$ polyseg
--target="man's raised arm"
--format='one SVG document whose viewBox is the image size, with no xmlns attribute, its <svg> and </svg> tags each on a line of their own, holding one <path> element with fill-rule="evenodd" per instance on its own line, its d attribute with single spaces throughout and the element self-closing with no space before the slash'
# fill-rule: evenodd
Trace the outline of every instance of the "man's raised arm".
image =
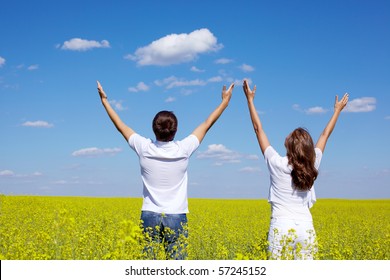
<svg viewBox="0 0 390 280">
<path fill-rule="evenodd" d="M 226 86 L 223 86 L 222 95 L 222 100 L 219 106 L 209 115 L 207 119 L 196 128 L 192 133 L 194 135 L 198 138 L 199 142 L 203 142 L 202 141 L 208 131 L 218 119 L 227 107 L 230 101 L 232 94 L 233 89 L 234 87 L 234 83 L 232 83 L 226 91 Z"/>
<path fill-rule="evenodd" d="M 100 95 L 101 101 L 108 115 L 119 132 L 122 134 L 126 141 L 128 141 L 131 135 L 135 133 L 134 130 L 129 127 L 122 121 L 118 115 L 111 106 L 107 99 L 107 96 L 98 80 L 97 83 L 97 87 L 99 95 Z"/>
</svg>

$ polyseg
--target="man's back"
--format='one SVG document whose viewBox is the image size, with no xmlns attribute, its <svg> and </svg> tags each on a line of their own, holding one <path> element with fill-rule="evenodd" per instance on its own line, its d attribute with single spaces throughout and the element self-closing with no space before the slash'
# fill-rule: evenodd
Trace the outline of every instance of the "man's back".
<svg viewBox="0 0 390 280">
<path fill-rule="evenodd" d="M 187 190 L 187 170 L 189 158 L 199 145 L 198 139 L 193 134 L 180 141 L 171 141 L 167 142 L 157 141 L 154 142 L 137 134 L 133 134 L 129 139 L 129 145 L 137 154 L 140 161 L 144 200 L 142 210 L 169 214 L 188 213 Z"/>
</svg>

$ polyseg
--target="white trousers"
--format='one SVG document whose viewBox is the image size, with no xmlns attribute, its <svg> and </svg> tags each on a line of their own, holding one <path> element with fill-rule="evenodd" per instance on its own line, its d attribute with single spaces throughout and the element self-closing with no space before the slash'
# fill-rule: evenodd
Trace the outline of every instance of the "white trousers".
<svg viewBox="0 0 390 280">
<path fill-rule="evenodd" d="M 281 218 L 272 218 L 268 235 L 268 241 L 269 245 L 268 248 L 270 259 L 313 259 L 317 249 L 316 236 L 312 221 L 304 221 Z"/>
</svg>

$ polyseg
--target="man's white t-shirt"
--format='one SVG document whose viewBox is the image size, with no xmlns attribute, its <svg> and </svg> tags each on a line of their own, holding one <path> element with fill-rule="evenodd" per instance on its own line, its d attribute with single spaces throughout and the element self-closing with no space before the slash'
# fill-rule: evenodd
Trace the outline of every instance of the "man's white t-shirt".
<svg viewBox="0 0 390 280">
<path fill-rule="evenodd" d="M 143 137 L 135 133 L 128 140 L 129 145 L 137 154 L 139 158 L 141 170 L 141 176 L 143 184 L 143 202 L 142 211 L 152 211 L 157 213 L 176 214 L 188 213 L 187 184 L 188 182 L 187 169 L 190 157 L 200 144 L 198 139 L 194 134 L 189 136 L 180 141 L 172 141 L 168 142 L 154 141 Z"/>
<path fill-rule="evenodd" d="M 300 191 L 295 188 L 292 182 L 291 174 L 292 168 L 288 163 L 288 159 L 287 156 L 283 157 L 278 154 L 272 146 L 268 146 L 263 154 L 270 173 L 270 187 L 268 201 L 271 205 L 271 212 L 272 210 L 271 218 L 283 218 L 306 221 L 312 221 L 312 216 L 309 209 L 312 207 L 316 200 L 314 186 L 308 191 Z M 319 148 L 315 148 L 316 159 L 315 162 L 315 167 L 318 171 L 322 157 L 322 152 Z"/>
</svg>

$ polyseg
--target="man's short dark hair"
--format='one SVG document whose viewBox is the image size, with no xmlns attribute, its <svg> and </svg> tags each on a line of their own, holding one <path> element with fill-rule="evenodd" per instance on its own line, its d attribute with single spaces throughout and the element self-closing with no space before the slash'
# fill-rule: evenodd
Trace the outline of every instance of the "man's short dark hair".
<svg viewBox="0 0 390 280">
<path fill-rule="evenodd" d="M 158 141 L 168 142 L 173 140 L 177 131 L 178 122 L 176 117 L 173 112 L 169 111 L 161 111 L 156 114 L 156 115 L 153 120 L 153 130 Z"/>
</svg>

